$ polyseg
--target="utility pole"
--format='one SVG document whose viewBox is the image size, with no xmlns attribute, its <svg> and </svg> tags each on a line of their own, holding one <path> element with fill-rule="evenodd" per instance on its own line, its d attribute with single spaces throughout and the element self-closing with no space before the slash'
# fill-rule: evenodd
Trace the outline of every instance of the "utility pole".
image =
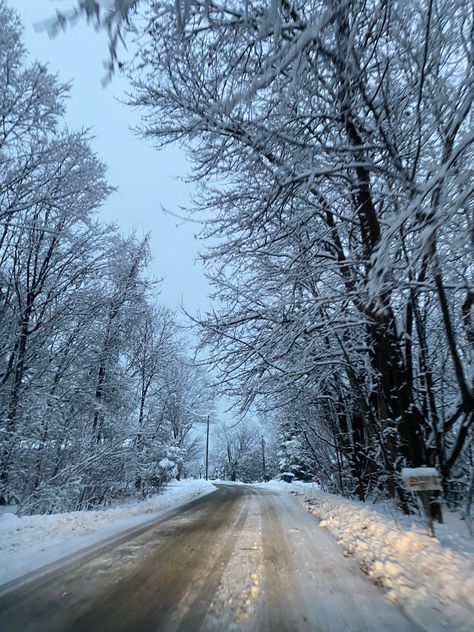
<svg viewBox="0 0 474 632">
<path fill-rule="evenodd" d="M 262 435 L 261 439 L 262 449 L 262 465 L 263 481 L 265 481 L 266 477 L 266 472 L 265 453 L 265 443 L 263 435 Z"/>
<path fill-rule="evenodd" d="M 205 478 L 206 482 L 208 479 L 209 459 L 209 426 L 210 420 L 208 414 L 207 418 L 207 422 L 206 443 L 206 454 L 205 461 L 206 459 L 205 468 Z"/>
</svg>

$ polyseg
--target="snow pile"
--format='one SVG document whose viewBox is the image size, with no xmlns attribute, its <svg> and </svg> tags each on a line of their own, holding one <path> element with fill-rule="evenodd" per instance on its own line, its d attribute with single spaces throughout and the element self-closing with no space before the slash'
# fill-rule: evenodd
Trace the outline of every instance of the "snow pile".
<svg viewBox="0 0 474 632">
<path fill-rule="evenodd" d="M 271 487 L 293 492 L 320 521 L 320 526 L 328 528 L 346 550 L 345 554 L 353 555 L 365 572 L 377 583 L 387 589 L 387 598 L 403 607 L 424 629 L 430 629 L 435 617 L 440 617 L 454 626 L 456 630 L 471 630 L 474 619 L 474 565 L 473 556 L 474 544 L 467 532 L 456 531 L 449 525 L 436 525 L 437 538 L 430 537 L 424 525 L 400 514 L 355 501 L 351 501 L 318 491 L 315 486 L 293 485 L 282 483 L 273 483 Z"/>
<path fill-rule="evenodd" d="M 72 512 L 48 515 L 36 515 L 19 517 L 11 513 L 3 513 L 0 517 L 0 584 L 10 581 L 52 562 L 127 530 L 154 520 L 166 512 L 195 498 L 214 491 L 216 487 L 209 481 L 189 479 L 170 483 L 162 494 L 156 495 L 144 501 L 125 504 L 106 510 Z"/>
</svg>

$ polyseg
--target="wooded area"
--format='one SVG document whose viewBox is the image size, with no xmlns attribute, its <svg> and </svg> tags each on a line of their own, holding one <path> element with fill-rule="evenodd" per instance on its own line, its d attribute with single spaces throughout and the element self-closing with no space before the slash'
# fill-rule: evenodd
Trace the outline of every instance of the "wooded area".
<svg viewBox="0 0 474 632">
<path fill-rule="evenodd" d="M 149 258 L 148 238 L 122 237 L 116 227 L 103 225 L 97 218 L 97 210 L 111 191 L 105 180 L 105 168 L 90 149 L 87 133 L 64 130 L 61 119 L 68 90 L 39 63 L 28 64 L 23 47 L 19 22 L 5 2 L 0 2 L 0 405 L 1 413 L 0 504 L 18 504 L 22 512 L 46 512 L 94 507 L 128 495 L 140 497 L 157 490 L 172 477 L 183 473 L 196 454 L 197 440 L 191 429 L 209 409 L 210 397 L 202 374 L 193 364 L 172 312 L 156 303 L 159 286 L 146 275 Z"/>
<path fill-rule="evenodd" d="M 241 410 L 259 410 L 280 447 L 281 467 L 321 480 L 325 488 L 361 498 L 392 496 L 408 512 L 411 500 L 400 479 L 401 467 L 434 466 L 440 470 L 446 495 L 459 484 L 466 499 L 474 483 L 473 404 L 474 291 L 473 286 L 474 199 L 473 190 L 474 7 L 463 0 L 262 0 L 241 2 L 117 0 L 107 11 L 93 0 L 51 23 L 52 33 L 83 13 L 109 31 L 111 68 L 128 73 L 132 86 L 131 104 L 143 110 L 142 134 L 160 146 L 177 141 L 189 146 L 196 180 L 204 187 L 191 212 L 209 219 L 204 230 L 209 250 L 203 255 L 214 286 L 213 308 L 199 323 L 202 341 L 223 392 L 238 399 Z M 8 272 L 4 295 L 6 437 L 4 463 L 18 463 L 26 444 L 12 439 L 30 421 L 36 429 L 29 454 L 43 464 L 44 445 L 58 454 L 54 463 L 67 451 L 63 432 L 46 444 L 38 438 L 52 431 L 35 408 L 39 402 L 64 420 L 83 419 L 80 436 L 93 443 L 92 461 L 109 439 L 110 423 L 122 438 L 124 411 L 132 400 L 111 397 L 112 385 L 130 369 L 117 337 L 145 291 L 142 276 L 145 245 L 126 240 L 119 247 L 131 250 L 131 269 L 119 267 L 106 244 L 112 238 L 90 223 L 90 212 L 107 192 L 96 158 L 81 160 L 81 169 L 91 169 L 95 176 L 82 179 L 73 165 L 75 152 L 88 153 L 83 137 L 59 137 L 54 126 L 63 88 L 52 83 L 45 103 L 38 101 L 42 130 L 32 132 L 32 118 L 5 124 L 22 130 L 3 151 L 8 156 L 2 186 L 7 218 L 1 252 Z M 40 165 L 25 156 L 38 133 L 43 138 Z M 46 198 L 38 197 L 46 164 L 55 175 Z M 135 56 L 121 60 L 120 37 L 134 41 Z M 30 89 L 53 80 L 40 67 Z M 104 379 L 115 410 L 103 414 Z M 56 374 L 67 395 L 67 406 L 57 394 Z M 101 296 L 102 306 L 86 307 L 89 296 Z M 90 183 L 77 198 L 77 179 Z M 76 200 L 72 212 L 62 187 Z M 61 335 L 51 324 L 56 317 L 62 322 Z M 67 160 L 61 159 L 64 143 L 68 148 Z"/>
</svg>

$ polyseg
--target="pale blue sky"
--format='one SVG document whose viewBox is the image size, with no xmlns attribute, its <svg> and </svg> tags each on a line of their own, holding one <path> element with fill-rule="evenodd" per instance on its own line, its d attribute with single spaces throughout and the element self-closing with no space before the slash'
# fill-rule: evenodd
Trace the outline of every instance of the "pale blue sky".
<svg viewBox="0 0 474 632">
<path fill-rule="evenodd" d="M 57 0 L 9 0 L 9 4 L 21 15 L 25 29 L 25 42 L 31 56 L 49 65 L 50 72 L 58 73 L 61 80 L 73 82 L 65 123 L 71 128 L 92 127 L 93 146 L 98 155 L 109 166 L 108 177 L 111 184 L 120 187 L 101 210 L 103 220 L 116 222 L 126 234 L 135 228 L 139 234 L 152 233 L 153 274 L 164 278 L 160 301 L 175 309 L 182 301 L 185 308 L 192 313 L 206 310 L 208 287 L 199 262 L 195 263 L 198 249 L 203 247 L 193 238 L 200 226 L 182 222 L 162 212 L 162 206 L 174 212 L 179 212 L 179 206 L 188 204 L 190 188 L 177 179 L 190 171 L 180 147 L 174 147 L 158 152 L 142 139 L 136 137 L 129 129 L 139 123 L 139 114 L 116 101 L 122 97 L 127 85 L 124 80 L 117 77 L 104 89 L 100 83 L 105 73 L 102 63 L 107 57 L 107 39 L 105 33 L 96 33 L 93 28 L 81 23 L 51 41 L 44 32 L 36 32 L 33 25 L 53 15 L 57 6 L 71 7 L 72 2 Z"/>
</svg>

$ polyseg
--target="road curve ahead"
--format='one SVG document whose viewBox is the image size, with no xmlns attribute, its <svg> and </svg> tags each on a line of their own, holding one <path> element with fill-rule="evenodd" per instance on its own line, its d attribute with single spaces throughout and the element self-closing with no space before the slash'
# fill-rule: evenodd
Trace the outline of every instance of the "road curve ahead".
<svg viewBox="0 0 474 632">
<path fill-rule="evenodd" d="M 341 549 L 326 531 L 318 527 L 316 519 L 297 505 L 292 498 L 250 486 L 223 486 L 213 493 L 190 503 L 174 514 L 87 553 L 70 563 L 9 591 L 0 597 L 0 629 L 4 632 L 66 632 L 189 632 L 206 631 L 291 632 L 310 631 L 411 632 L 418 629 L 398 609 L 386 601 L 381 590 L 371 584 L 352 559 L 343 557 Z"/>
</svg>

